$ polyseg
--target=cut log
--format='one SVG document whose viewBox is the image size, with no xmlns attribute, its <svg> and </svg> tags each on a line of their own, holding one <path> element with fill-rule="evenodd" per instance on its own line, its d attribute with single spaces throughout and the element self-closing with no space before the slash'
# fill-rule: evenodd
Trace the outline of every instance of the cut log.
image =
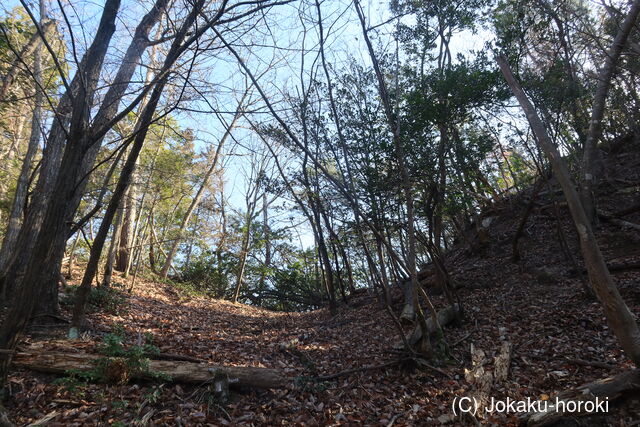
<svg viewBox="0 0 640 427">
<path fill-rule="evenodd" d="M 14 427 L 14 424 L 10 421 L 5 409 L 3 408 L 1 404 L 0 405 L 0 427 Z"/>
<path fill-rule="evenodd" d="M 172 382 L 189 383 L 203 383 L 211 381 L 219 374 L 226 374 L 229 379 L 229 384 L 233 386 L 259 388 L 265 389 L 272 388 L 285 388 L 289 381 L 277 371 L 272 369 L 255 367 L 236 367 L 218 366 L 187 362 L 149 360 L 149 371 L 170 375 Z M 89 370 L 95 367 L 96 360 L 101 359 L 99 355 L 84 353 L 61 353 L 49 352 L 31 353 L 21 352 L 14 355 L 13 362 L 14 366 L 41 372 L 63 374 L 70 370 Z M 150 375 L 142 373 L 132 373 L 134 379 L 149 379 Z"/>
<path fill-rule="evenodd" d="M 640 390 L 640 369 L 633 369 L 635 370 L 626 371 L 614 376 L 583 385 L 575 389 L 568 390 L 559 394 L 557 398 L 558 402 L 582 402 L 582 409 L 586 406 L 583 402 L 593 402 L 606 400 L 606 409 L 609 410 L 609 403 L 613 400 L 621 396 L 626 393 Z M 546 409 L 538 412 L 530 412 L 520 417 L 523 425 L 539 427 L 552 425 L 566 417 L 574 418 L 579 416 L 598 415 L 603 415 L 601 411 L 597 413 L 593 412 L 577 411 L 568 413 L 564 413 L 562 404 L 555 405 L 555 399 L 553 404 L 535 406 Z"/>
<path fill-rule="evenodd" d="M 484 368 L 490 361 L 483 350 L 477 347 L 476 348 L 472 342 L 471 347 L 471 357 L 472 365 L 471 369 L 464 369 L 465 379 L 472 386 L 471 393 L 473 399 L 477 406 L 477 416 L 482 419 L 485 413 L 484 408 L 490 401 L 490 395 L 494 380 L 493 372 Z"/>
<path fill-rule="evenodd" d="M 460 307 L 457 303 L 439 311 L 437 315 L 438 322 L 441 327 L 443 327 L 457 319 L 461 313 Z M 416 325 L 415 327 L 407 338 L 410 345 L 417 343 L 422 337 L 422 332 L 420 326 Z M 430 317 L 426 319 L 427 327 L 430 335 L 435 334 L 438 330 L 438 326 L 434 323 L 432 318 Z M 401 340 L 393 346 L 397 349 L 404 348 L 404 344 Z"/>
</svg>

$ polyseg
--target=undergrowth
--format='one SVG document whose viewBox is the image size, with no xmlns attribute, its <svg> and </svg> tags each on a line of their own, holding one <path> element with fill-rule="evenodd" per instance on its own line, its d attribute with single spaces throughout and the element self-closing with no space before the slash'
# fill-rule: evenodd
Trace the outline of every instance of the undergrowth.
<svg viewBox="0 0 640 427">
<path fill-rule="evenodd" d="M 126 384 L 134 377 L 144 377 L 156 381 L 168 381 L 172 378 L 166 374 L 150 369 L 149 362 L 149 355 L 159 354 L 159 350 L 153 343 L 152 337 L 147 333 L 143 342 L 135 345 L 125 346 L 124 334 L 117 332 L 108 334 L 103 338 L 103 342 L 99 347 L 99 351 L 102 357 L 96 359 L 91 370 L 81 370 L 73 369 L 66 372 L 67 376 L 56 380 L 54 383 L 63 386 L 65 390 L 75 395 L 83 395 L 82 386 L 92 383 Z"/>
<path fill-rule="evenodd" d="M 114 283 L 110 286 L 106 287 L 92 287 L 88 299 L 89 306 L 94 309 L 100 309 L 107 313 L 115 315 L 120 315 L 126 313 L 127 309 L 128 295 L 123 284 Z M 71 308 L 75 302 L 75 297 L 78 286 L 76 285 L 65 286 L 65 296 L 60 299 L 60 304 Z"/>
</svg>

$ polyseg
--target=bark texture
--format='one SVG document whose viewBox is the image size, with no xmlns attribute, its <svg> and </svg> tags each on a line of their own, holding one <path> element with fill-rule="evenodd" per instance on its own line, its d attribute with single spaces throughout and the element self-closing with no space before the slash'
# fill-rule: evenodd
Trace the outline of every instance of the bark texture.
<svg viewBox="0 0 640 427">
<path fill-rule="evenodd" d="M 254 367 L 229 367 L 180 361 L 150 360 L 149 365 L 150 372 L 161 372 L 170 376 L 173 382 L 201 384 L 213 379 L 216 373 L 226 374 L 229 378 L 230 385 L 260 388 L 284 388 L 288 383 L 288 379 L 273 369 Z M 44 352 L 35 353 L 21 352 L 14 356 L 13 364 L 17 367 L 25 368 L 40 372 L 63 374 L 70 370 L 89 370 L 95 367 L 95 363 L 101 356 L 84 353 L 66 353 Z M 147 373 L 132 374 L 134 379 L 150 379 Z"/>
</svg>

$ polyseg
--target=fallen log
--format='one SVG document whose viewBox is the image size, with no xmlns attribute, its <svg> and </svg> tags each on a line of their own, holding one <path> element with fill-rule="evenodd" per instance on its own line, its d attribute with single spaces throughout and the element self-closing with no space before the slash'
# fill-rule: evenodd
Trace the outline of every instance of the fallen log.
<svg viewBox="0 0 640 427">
<path fill-rule="evenodd" d="M 173 382 L 201 384 L 213 380 L 216 375 L 222 374 L 228 376 L 230 385 L 238 387 L 246 387 L 267 389 L 272 388 L 284 388 L 289 380 L 273 369 L 254 367 L 238 367 L 218 366 L 206 364 L 160 360 L 149 360 L 149 370 L 153 373 L 162 373 L 169 376 Z M 84 371 L 94 369 L 96 361 L 103 356 L 85 353 L 65 353 L 45 352 L 35 353 L 19 352 L 14 355 L 12 362 L 14 366 L 47 373 L 63 374 L 71 370 L 77 370 Z M 136 379 L 150 379 L 151 375 L 147 373 L 132 373 L 132 377 Z"/>
<path fill-rule="evenodd" d="M 640 262 L 630 262 L 628 263 L 607 264 L 608 269 L 609 267 L 610 272 L 620 272 L 629 270 L 640 269 Z"/>
<path fill-rule="evenodd" d="M 145 353 L 145 356 L 150 359 L 157 360 L 163 360 L 184 361 L 198 363 L 205 363 L 206 361 L 202 359 L 191 356 L 177 354 L 171 353 L 164 353 Z"/>
<path fill-rule="evenodd" d="M 603 212 L 598 212 L 598 216 L 602 221 L 611 223 L 619 226 L 623 228 L 629 228 L 637 230 L 640 230 L 640 225 L 635 223 L 630 222 L 628 221 L 613 217 L 613 216 Z"/>
<path fill-rule="evenodd" d="M 544 409 L 543 410 L 530 412 L 521 416 L 521 424 L 533 427 L 537 427 L 553 425 L 561 419 L 566 417 L 575 418 L 579 416 L 598 415 L 603 415 L 602 411 L 598 412 L 588 412 L 584 410 L 580 410 L 566 413 L 562 410 L 567 408 L 566 402 L 582 402 L 581 408 L 590 408 L 584 402 L 597 402 L 596 398 L 601 402 L 605 399 L 607 412 L 609 407 L 609 402 L 629 392 L 640 390 L 640 369 L 633 369 L 635 370 L 626 371 L 614 376 L 583 385 L 575 389 L 571 389 L 558 394 L 557 401 L 566 403 L 542 405 L 533 405 Z"/>
<path fill-rule="evenodd" d="M 457 303 L 441 310 L 437 314 L 438 324 L 443 327 L 457 319 L 458 319 L 461 313 L 460 307 Z M 407 341 L 412 345 L 418 342 L 422 337 L 422 331 L 419 325 L 416 325 L 415 327 L 407 338 Z M 438 330 L 438 325 L 434 323 L 433 318 L 429 317 L 426 320 L 428 331 L 430 335 L 434 335 Z M 404 348 L 404 342 L 399 342 L 394 345 L 394 348 Z"/>
</svg>

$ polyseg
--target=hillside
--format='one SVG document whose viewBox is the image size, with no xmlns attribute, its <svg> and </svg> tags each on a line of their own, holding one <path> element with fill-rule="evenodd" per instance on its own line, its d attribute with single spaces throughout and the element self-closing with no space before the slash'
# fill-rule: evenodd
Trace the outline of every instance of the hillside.
<svg viewBox="0 0 640 427">
<path fill-rule="evenodd" d="M 10 396 L 7 407 L 12 418 L 23 426 L 46 416 L 51 425 L 133 425 L 439 425 L 445 423 L 474 425 L 468 418 L 453 418 L 451 408 L 453 398 L 470 395 L 473 387 L 465 378 L 464 368 L 471 369 L 471 347 L 483 349 L 489 358 L 498 353 L 504 341 L 513 344 L 508 380 L 496 383 L 491 395 L 497 398 L 540 398 L 632 368 L 606 324 L 600 304 L 582 293 L 582 265 L 576 269 L 561 248 L 558 227 L 562 228 L 571 256 L 580 259 L 569 216 L 552 181 L 538 196 L 520 243 L 521 261 L 512 263 L 512 238 L 529 201 L 531 189 L 505 199 L 482 216 L 492 217 L 487 242 L 471 251 L 463 242 L 447 254 L 447 265 L 458 288 L 466 316 L 461 324 L 444 328 L 451 355 L 444 365 L 419 370 L 399 361 L 392 344 L 399 340 L 393 321 L 372 294 L 363 294 L 342 305 L 334 318 L 325 310 L 301 313 L 277 313 L 245 305 L 186 295 L 168 284 L 141 280 L 115 311 L 94 310 L 88 315 L 92 330 L 76 342 L 50 338 L 51 330 L 34 327 L 18 348 L 30 350 L 95 353 L 105 334 L 119 330 L 130 344 L 149 334 L 162 353 L 176 354 L 220 365 L 275 368 L 291 380 L 286 389 L 266 391 L 246 390 L 233 394 L 227 404 L 218 404 L 207 385 L 137 382 L 126 384 L 81 384 L 76 387 L 53 382 L 57 376 L 23 369 L 14 370 L 9 377 Z M 635 314 L 640 316 L 640 234 L 637 228 L 621 226 L 618 221 L 603 221 L 597 237 L 625 300 Z M 612 152 L 606 156 L 608 180 L 599 187 L 600 210 L 609 214 L 633 210 L 640 190 L 640 151 Z M 640 416 L 639 400 L 626 397 L 611 403 L 610 413 L 564 425 L 632 425 Z M 517 425 L 515 416 L 495 415 L 481 424 Z M 621 218 L 631 224 L 640 224 L 640 213 L 637 209 Z M 400 289 L 395 289 L 396 313 L 402 309 Z M 554 213 L 553 199 L 559 203 L 560 223 Z M 440 295 L 433 300 L 440 309 L 445 304 Z M 64 328 L 57 329 L 58 336 L 64 336 Z"/>
</svg>

